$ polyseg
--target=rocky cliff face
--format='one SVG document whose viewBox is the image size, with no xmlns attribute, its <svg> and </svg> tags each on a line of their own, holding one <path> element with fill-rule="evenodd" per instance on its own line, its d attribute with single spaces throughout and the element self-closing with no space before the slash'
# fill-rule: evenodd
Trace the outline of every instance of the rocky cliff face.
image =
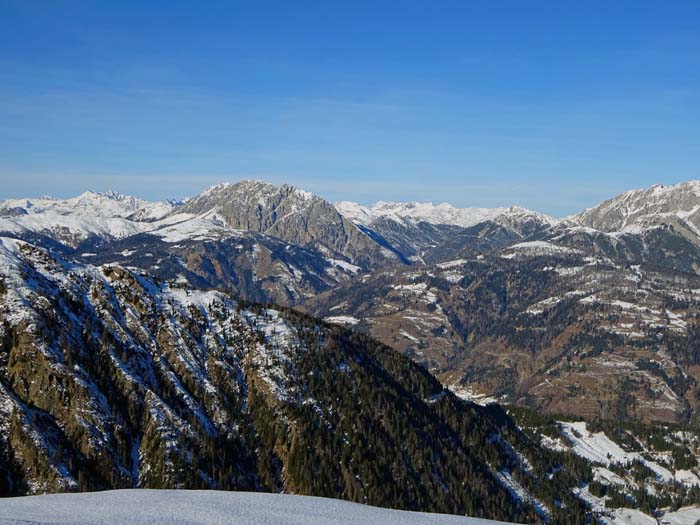
<svg viewBox="0 0 700 525">
<path fill-rule="evenodd" d="M 312 194 L 288 185 L 277 186 L 257 181 L 244 181 L 236 184 L 225 184 L 213 187 L 185 204 L 177 213 L 190 213 L 194 214 L 215 213 L 231 228 L 260 232 L 302 247 L 327 249 L 334 254 L 347 257 L 349 261 L 366 269 L 388 262 L 397 262 L 398 258 L 389 250 L 384 249 L 343 216 L 328 202 Z"/>
</svg>

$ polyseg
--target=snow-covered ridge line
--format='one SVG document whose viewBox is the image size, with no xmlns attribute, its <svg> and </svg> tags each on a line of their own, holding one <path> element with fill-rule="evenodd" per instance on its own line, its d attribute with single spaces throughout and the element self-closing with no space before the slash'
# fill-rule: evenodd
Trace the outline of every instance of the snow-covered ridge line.
<svg viewBox="0 0 700 525">
<path fill-rule="evenodd" d="M 469 227 L 487 221 L 494 221 L 508 227 L 513 222 L 534 222 L 547 227 L 574 228 L 585 228 L 610 234 L 621 233 L 638 234 L 663 224 L 675 221 L 695 235 L 700 236 L 700 180 L 670 186 L 657 185 L 645 190 L 632 190 L 565 219 L 558 219 L 517 206 L 505 207 L 472 207 L 460 208 L 448 203 L 435 204 L 427 202 L 392 202 L 380 201 L 367 206 L 348 201 L 335 202 L 335 209 L 347 219 L 357 224 L 366 226 L 379 219 L 394 221 L 400 224 L 425 222 L 435 225 L 447 225 Z M 169 200 L 153 202 L 112 191 L 102 192 L 87 191 L 78 196 L 63 200 L 49 197 L 0 200 L 0 230 L 20 234 L 25 231 L 46 232 L 64 237 L 70 235 L 74 244 L 92 235 L 117 239 L 156 229 L 154 222 L 177 214 L 184 204 L 199 200 L 203 202 L 217 194 L 237 189 L 240 198 L 259 200 L 281 189 L 284 194 L 293 196 L 302 208 L 322 199 L 309 192 L 286 184 L 278 187 L 262 181 L 246 180 L 234 183 L 226 182 L 209 187 L 197 196 L 182 201 Z"/>
<path fill-rule="evenodd" d="M 437 225 L 451 225 L 463 227 L 469 227 L 490 220 L 494 220 L 506 216 L 532 216 L 545 223 L 554 224 L 557 220 L 546 215 L 517 206 L 488 208 L 482 207 L 475 207 L 459 208 L 445 202 L 436 205 L 432 203 L 422 202 L 391 202 L 379 201 L 368 206 L 349 201 L 335 202 L 336 209 L 348 219 L 359 224 L 367 225 L 376 220 L 382 218 L 400 222 L 407 220 L 414 222 L 425 222 Z"/>
<path fill-rule="evenodd" d="M 89 190 L 75 197 L 64 199 L 59 199 L 52 197 L 30 198 L 21 198 L 0 200 L 0 215 L 11 213 L 22 215 L 34 215 L 52 212 L 58 214 L 73 214 L 90 215 L 100 217 L 115 217 L 126 218 L 137 212 L 153 211 L 161 209 L 169 211 L 179 204 L 175 200 L 166 200 L 158 202 L 152 202 L 113 191 L 97 192 Z"/>
<path fill-rule="evenodd" d="M 502 522 L 458 516 L 393 510 L 326 498 L 291 495 L 243 492 L 134 489 L 87 493 L 58 494 L 4 499 L 0 501 L 0 512 L 3 524 L 16 525 L 31 523 L 50 523 L 54 525 L 89 523 L 96 525 L 127 525 L 185 523 L 189 525 L 220 525 L 234 523 L 242 525 L 349 525 L 379 523 L 386 525 L 497 525 Z"/>
</svg>

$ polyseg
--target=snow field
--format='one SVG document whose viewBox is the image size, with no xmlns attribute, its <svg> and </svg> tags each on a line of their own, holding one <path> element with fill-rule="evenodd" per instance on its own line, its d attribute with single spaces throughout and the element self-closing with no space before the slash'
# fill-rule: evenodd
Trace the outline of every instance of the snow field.
<svg viewBox="0 0 700 525">
<path fill-rule="evenodd" d="M 7 525 L 45 524 L 58 525 L 173 525 L 349 525 L 354 524 L 411 525 L 495 525 L 501 522 L 440 514 L 419 513 L 386 509 L 338 500 L 314 497 L 275 494 L 214 491 L 157 490 L 136 489 L 89 493 L 56 494 L 4 499 L 0 500 L 0 524 Z"/>
</svg>

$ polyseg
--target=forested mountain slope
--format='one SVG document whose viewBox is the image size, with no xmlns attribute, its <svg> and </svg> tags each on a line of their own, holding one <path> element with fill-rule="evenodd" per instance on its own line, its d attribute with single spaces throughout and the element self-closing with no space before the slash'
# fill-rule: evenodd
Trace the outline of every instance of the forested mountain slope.
<svg viewBox="0 0 700 525">
<path fill-rule="evenodd" d="M 563 467 L 553 477 L 546 475 L 559 460 L 520 431 L 499 407 L 481 407 L 458 399 L 420 366 L 370 338 L 289 310 L 239 302 L 220 292 L 205 292 L 158 283 L 146 274 L 113 265 L 94 266 L 71 262 L 22 241 L 3 238 L 0 247 L 3 276 L 0 284 L 0 404 L 2 493 L 13 494 L 134 487 L 167 488 L 207 488 L 276 491 L 333 497 L 389 507 L 524 521 L 558 519 L 562 512 L 554 503 L 554 488 L 574 487 L 580 480 Z M 568 502 L 565 516 L 576 521 L 585 514 L 571 490 L 556 497 Z"/>
</svg>

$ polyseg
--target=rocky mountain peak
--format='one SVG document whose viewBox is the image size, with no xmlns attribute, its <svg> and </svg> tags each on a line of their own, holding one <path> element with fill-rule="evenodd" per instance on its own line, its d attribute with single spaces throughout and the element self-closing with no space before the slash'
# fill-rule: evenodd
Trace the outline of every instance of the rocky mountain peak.
<svg viewBox="0 0 700 525">
<path fill-rule="evenodd" d="M 276 211 L 278 207 L 286 205 L 293 207 L 314 202 L 326 202 L 319 197 L 290 185 L 277 186 L 263 181 L 255 180 L 245 180 L 234 183 L 226 182 L 209 187 L 200 194 L 189 200 L 181 211 L 188 213 L 200 214 L 209 211 L 217 210 L 222 213 L 227 213 L 232 206 L 244 206 L 247 208 L 256 209 L 263 213 Z"/>
<path fill-rule="evenodd" d="M 607 232 L 622 231 L 634 231 L 663 224 L 684 223 L 686 227 L 698 232 L 700 227 L 700 181 L 689 181 L 669 186 L 655 185 L 645 189 L 631 190 L 586 210 L 572 218 L 575 223 Z"/>
<path fill-rule="evenodd" d="M 174 212 L 200 215 L 209 213 L 221 218 L 230 228 L 260 232 L 303 247 L 321 247 L 330 254 L 346 258 L 363 267 L 380 261 L 395 260 L 394 255 L 380 246 L 350 221 L 343 217 L 332 204 L 318 196 L 287 184 L 279 186 L 255 180 L 245 180 L 234 184 L 226 183 L 211 187 L 190 200 Z"/>
<path fill-rule="evenodd" d="M 64 208 L 71 212 L 75 211 L 95 214 L 99 216 L 125 217 L 147 206 L 148 202 L 139 198 L 110 190 L 103 192 L 97 192 L 89 190 L 73 198 L 62 201 L 55 201 L 64 203 Z"/>
</svg>

